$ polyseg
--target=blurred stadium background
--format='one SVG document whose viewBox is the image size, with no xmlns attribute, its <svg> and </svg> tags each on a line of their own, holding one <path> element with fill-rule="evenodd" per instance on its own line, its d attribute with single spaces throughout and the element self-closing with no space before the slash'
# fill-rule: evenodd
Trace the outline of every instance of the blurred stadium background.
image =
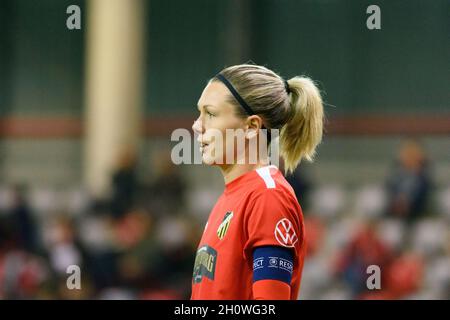
<svg viewBox="0 0 450 320">
<path fill-rule="evenodd" d="M 307 227 L 308 251 L 299 299 L 450 299 L 450 37 L 450 2 L 446 0 L 377 1 L 319 0 L 138 1 L 112 0 L 1 0 L 0 5 L 0 299 L 188 299 L 194 254 L 209 211 L 224 187 L 219 170 L 196 165 L 174 166 L 170 160 L 170 133 L 176 128 L 190 128 L 196 114 L 195 104 L 207 80 L 225 66 L 251 61 L 268 66 L 286 77 L 305 73 L 318 81 L 328 105 L 326 133 L 315 164 L 303 163 L 290 179 L 303 207 Z M 382 290 L 366 289 L 366 266 L 373 264 L 381 266 Z M 381 30 L 366 29 L 366 8 L 373 3 L 381 7 Z M 73 264 L 81 266 L 82 290 L 67 290 L 67 266 Z M 69 30 L 66 25 L 68 5 L 80 6 L 82 30 Z"/>
</svg>

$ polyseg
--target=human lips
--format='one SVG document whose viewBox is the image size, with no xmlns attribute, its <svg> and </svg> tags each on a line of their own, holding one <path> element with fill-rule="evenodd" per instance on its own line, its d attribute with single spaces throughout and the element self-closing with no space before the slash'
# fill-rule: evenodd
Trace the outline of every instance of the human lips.
<svg viewBox="0 0 450 320">
<path fill-rule="evenodd" d="M 209 145 L 209 142 L 202 141 L 198 141 L 200 145 L 200 151 L 202 154 Z"/>
</svg>

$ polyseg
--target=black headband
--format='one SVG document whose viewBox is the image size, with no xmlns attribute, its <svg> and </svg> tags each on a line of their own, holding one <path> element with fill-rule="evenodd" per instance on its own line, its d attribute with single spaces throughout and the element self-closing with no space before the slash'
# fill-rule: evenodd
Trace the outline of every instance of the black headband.
<svg viewBox="0 0 450 320">
<path fill-rule="evenodd" d="M 219 73 L 216 77 L 219 80 L 226 86 L 233 95 L 235 98 L 244 109 L 248 115 L 254 115 L 256 114 L 244 100 L 235 89 L 232 85 L 223 75 Z"/>
<path fill-rule="evenodd" d="M 287 80 L 285 80 L 283 79 L 285 87 L 285 89 L 288 94 L 292 92 L 291 91 L 288 83 Z"/>
<path fill-rule="evenodd" d="M 219 73 L 219 74 L 216 75 L 216 78 L 222 82 L 229 90 L 233 95 L 235 98 L 244 109 L 248 115 L 254 115 L 256 114 L 245 101 L 239 94 L 232 85 L 223 75 Z M 267 129 L 267 139 L 270 144 L 271 139 L 271 135 L 270 130 Z M 266 129 L 263 123 L 262 128 L 262 129 Z"/>
<path fill-rule="evenodd" d="M 220 73 L 216 75 L 216 78 L 222 82 L 229 90 L 233 95 L 235 98 L 244 109 L 248 115 L 254 115 L 256 114 L 252 109 L 239 94 L 229 81 L 221 74 Z M 284 84 L 287 94 L 291 93 L 288 82 L 286 82 L 288 81 L 283 79 Z"/>
</svg>

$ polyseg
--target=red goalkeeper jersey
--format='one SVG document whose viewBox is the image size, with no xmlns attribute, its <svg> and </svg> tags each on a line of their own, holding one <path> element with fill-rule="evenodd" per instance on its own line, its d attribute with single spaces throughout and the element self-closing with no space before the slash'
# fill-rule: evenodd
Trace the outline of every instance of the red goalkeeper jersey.
<svg viewBox="0 0 450 320">
<path fill-rule="evenodd" d="M 254 262 L 252 255 L 255 248 L 262 246 L 280 246 L 292 249 L 294 260 L 292 265 L 291 294 L 291 299 L 297 299 L 299 291 L 304 258 L 306 250 L 305 236 L 302 211 L 293 190 L 276 166 L 267 166 L 242 175 L 226 185 L 223 193 L 218 200 L 210 215 L 197 250 L 193 274 L 191 299 L 253 299 L 252 291 Z M 282 261 L 269 260 L 273 267 L 290 267 L 281 265 Z"/>
</svg>

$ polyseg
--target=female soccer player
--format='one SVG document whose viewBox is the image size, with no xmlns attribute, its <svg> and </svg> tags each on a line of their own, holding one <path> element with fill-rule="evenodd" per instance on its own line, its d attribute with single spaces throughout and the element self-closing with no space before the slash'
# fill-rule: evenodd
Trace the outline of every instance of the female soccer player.
<svg viewBox="0 0 450 320">
<path fill-rule="evenodd" d="M 306 247 L 302 210 L 293 190 L 276 166 L 268 165 L 268 158 L 261 157 L 259 150 L 255 161 L 250 161 L 251 140 L 264 137 L 265 131 L 260 129 L 279 129 L 279 150 L 287 172 L 292 172 L 303 158 L 312 161 L 315 149 L 322 139 L 323 107 L 320 92 L 310 78 L 296 77 L 286 81 L 272 71 L 262 66 L 244 64 L 229 67 L 223 70 L 209 81 L 198 102 L 199 116 L 193 125 L 194 132 L 198 134 L 203 164 L 219 166 L 224 177 L 225 189 L 211 212 L 197 250 L 192 281 L 192 299 L 297 299 Z M 244 131 L 244 148 L 236 148 L 236 137 L 231 138 L 225 133 L 231 129 Z M 228 150 L 234 150 L 232 161 L 224 156 Z M 219 139 L 210 132 L 221 132 L 223 139 Z M 267 138 L 270 144 L 270 134 Z"/>
</svg>

